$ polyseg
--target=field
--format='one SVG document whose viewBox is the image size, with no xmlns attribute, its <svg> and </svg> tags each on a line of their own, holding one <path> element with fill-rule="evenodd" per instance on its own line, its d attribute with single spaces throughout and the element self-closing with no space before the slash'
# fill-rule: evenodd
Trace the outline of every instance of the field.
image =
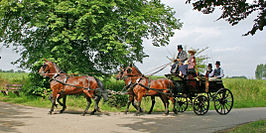
<svg viewBox="0 0 266 133">
<path fill-rule="evenodd" d="M 225 87 L 231 90 L 234 96 L 235 101 L 233 107 L 236 108 L 261 107 L 266 107 L 266 80 L 259 80 L 237 79 L 223 79 Z M 50 107 L 51 105 L 50 101 L 46 98 L 39 97 L 27 95 L 23 94 L 19 97 L 15 95 L 4 96 L 3 94 L 0 94 L 0 101 L 16 103 L 33 106 L 42 107 Z M 125 105 L 127 101 L 127 96 L 118 97 L 114 100 L 111 97 L 111 101 L 107 103 L 103 103 L 101 100 L 100 106 L 101 110 L 108 111 L 125 111 Z M 27 77 L 27 73 L 0 73 L 0 87 L 2 88 L 5 84 L 10 83 L 18 83 L 23 84 Z M 86 106 L 86 101 L 84 97 L 80 96 L 67 96 L 67 105 L 68 109 L 83 110 Z M 118 81 L 112 78 L 108 81 L 104 82 L 107 89 L 117 90 L 121 90 L 124 84 L 122 81 Z M 146 111 L 148 111 L 151 105 L 150 98 L 148 97 L 143 99 L 142 108 Z M 156 99 L 156 103 L 153 111 L 163 111 L 164 109 L 163 105 L 160 99 Z M 135 111 L 135 109 L 131 106 L 129 111 Z M 170 103 L 170 110 L 172 107 Z M 209 106 L 213 109 L 212 105 Z M 93 105 L 90 106 L 93 107 Z M 155 78 L 157 77 L 152 77 Z"/>
</svg>

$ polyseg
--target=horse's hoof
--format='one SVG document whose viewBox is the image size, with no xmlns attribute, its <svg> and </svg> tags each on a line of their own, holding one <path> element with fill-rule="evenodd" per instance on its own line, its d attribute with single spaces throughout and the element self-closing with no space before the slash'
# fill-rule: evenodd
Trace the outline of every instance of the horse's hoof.
<svg viewBox="0 0 266 133">
<path fill-rule="evenodd" d="M 48 114 L 52 115 L 52 112 L 50 110 Z"/>
<path fill-rule="evenodd" d="M 91 112 L 90 115 L 94 115 L 95 112 Z"/>
<path fill-rule="evenodd" d="M 124 114 L 127 114 L 127 112 L 124 112 Z"/>
<path fill-rule="evenodd" d="M 136 116 L 140 116 L 140 112 L 136 112 L 135 115 Z"/>
<path fill-rule="evenodd" d="M 82 115 L 83 116 L 85 116 L 86 115 L 85 111 Z"/>
<path fill-rule="evenodd" d="M 151 114 L 151 112 L 146 113 L 149 114 Z"/>
<path fill-rule="evenodd" d="M 59 114 L 60 113 L 63 113 L 64 111 L 65 110 L 60 110 Z"/>
</svg>

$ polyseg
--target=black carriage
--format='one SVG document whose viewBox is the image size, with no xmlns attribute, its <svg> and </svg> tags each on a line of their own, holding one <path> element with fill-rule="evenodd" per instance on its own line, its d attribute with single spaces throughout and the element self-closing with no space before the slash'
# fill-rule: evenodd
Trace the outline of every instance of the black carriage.
<svg viewBox="0 0 266 133">
<path fill-rule="evenodd" d="M 185 112 L 189 105 L 192 105 L 193 111 L 198 115 L 203 115 L 207 113 L 209 109 L 210 101 L 213 101 L 216 112 L 222 115 L 224 115 L 228 114 L 231 110 L 233 106 L 234 101 L 232 92 L 228 89 L 224 88 L 223 83 L 221 79 L 212 80 L 207 82 L 206 81 L 205 77 L 189 79 L 185 79 L 176 75 L 166 75 L 167 78 L 173 81 L 175 87 L 171 89 L 177 102 L 176 107 L 179 112 Z M 206 83 L 210 85 L 206 86 Z"/>
</svg>

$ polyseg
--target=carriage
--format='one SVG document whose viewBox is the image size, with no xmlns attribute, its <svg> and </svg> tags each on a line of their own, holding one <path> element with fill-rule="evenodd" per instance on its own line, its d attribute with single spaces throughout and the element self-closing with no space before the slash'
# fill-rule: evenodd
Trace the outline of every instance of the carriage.
<svg viewBox="0 0 266 133">
<path fill-rule="evenodd" d="M 224 115 L 228 114 L 231 110 L 233 106 L 234 101 L 232 92 L 228 89 L 224 88 L 223 83 L 221 79 L 217 79 L 212 81 L 207 81 L 207 83 L 205 77 L 189 79 L 185 79 L 176 75 L 164 75 L 173 82 L 174 86 L 175 87 L 170 90 L 172 90 L 173 96 L 176 100 L 176 107 L 179 112 L 183 112 L 186 111 L 189 105 L 192 105 L 193 111 L 198 115 L 203 115 L 207 113 L 209 109 L 210 105 L 210 102 L 213 101 L 214 107 L 214 108 L 218 114 Z"/>
</svg>

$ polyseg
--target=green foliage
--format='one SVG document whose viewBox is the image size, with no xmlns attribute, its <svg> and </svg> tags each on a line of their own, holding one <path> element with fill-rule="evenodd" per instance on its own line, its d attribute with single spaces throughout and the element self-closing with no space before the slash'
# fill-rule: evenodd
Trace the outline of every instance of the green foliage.
<svg viewBox="0 0 266 133">
<path fill-rule="evenodd" d="M 262 65 L 264 64 L 261 64 L 257 65 L 255 73 L 256 79 L 266 79 L 266 64 Z"/>
<path fill-rule="evenodd" d="M 43 58 L 54 58 L 63 70 L 72 72 L 85 73 L 95 72 L 104 73 L 112 72 L 118 65 L 134 61 L 141 62 L 143 58 L 147 56 L 143 51 L 143 47 L 142 43 L 144 38 L 153 39 L 153 46 L 163 46 L 169 44 L 169 37 L 174 35 L 173 29 L 178 29 L 183 25 L 174 16 L 174 11 L 169 7 L 161 3 L 161 0 L 92 0 L 88 1 L 80 0 L 66 0 L 62 1 L 44 0 L 2 0 L 0 3 L 0 41 L 7 46 L 14 45 L 17 51 L 21 52 L 21 57 L 14 63 L 20 63 L 21 67 L 28 68 L 34 70 L 33 64 Z"/>
<path fill-rule="evenodd" d="M 222 133 L 245 133 L 243 132 L 248 133 L 265 133 L 266 129 L 266 119 L 262 120 L 260 120 L 258 121 L 252 122 L 238 126 L 232 129 L 227 130 L 229 131 L 225 131 Z"/>
<path fill-rule="evenodd" d="M 235 25 L 239 23 L 240 21 L 245 19 L 250 15 L 253 13 L 257 13 L 258 14 L 256 19 L 254 20 L 254 24 L 251 30 L 244 35 L 250 35 L 248 34 L 254 35 L 259 29 L 261 32 L 266 24 L 265 22 L 266 20 L 266 15 L 265 4 L 266 4 L 265 0 L 254 0 L 251 4 L 250 1 L 242 0 L 186 0 L 186 3 L 192 3 L 193 9 L 196 10 L 203 12 L 204 14 L 208 14 L 213 12 L 218 6 L 222 11 L 222 15 L 217 19 L 224 19 L 230 23 L 231 25 Z"/>
<path fill-rule="evenodd" d="M 127 105 L 128 97 L 127 95 L 111 95 L 113 96 L 109 97 L 108 104 L 110 107 L 114 107 L 119 108 L 123 107 Z"/>
<path fill-rule="evenodd" d="M 195 50 L 197 51 L 195 55 L 196 59 L 196 64 L 199 72 L 203 73 L 204 72 L 206 68 L 206 63 L 207 65 L 206 60 L 210 58 L 206 55 L 203 54 L 201 54 L 209 48 L 207 47 L 205 48 Z"/>
</svg>

